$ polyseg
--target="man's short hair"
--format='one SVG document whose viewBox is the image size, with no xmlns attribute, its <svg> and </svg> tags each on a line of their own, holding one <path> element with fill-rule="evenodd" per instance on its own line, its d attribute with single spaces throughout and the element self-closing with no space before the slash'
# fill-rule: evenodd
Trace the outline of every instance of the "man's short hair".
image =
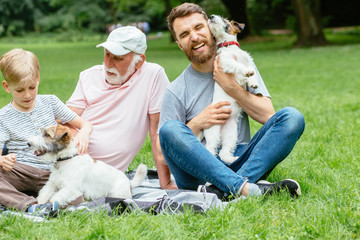
<svg viewBox="0 0 360 240">
<path fill-rule="evenodd" d="M 3 76 L 8 83 L 9 84 L 16 84 L 22 81 L 35 80 L 40 78 L 40 72 L 38 58 L 32 52 L 21 49 L 13 49 L 3 55 L 0 59 L 0 66 Z"/>
<path fill-rule="evenodd" d="M 200 6 L 196 4 L 192 3 L 184 3 L 180 5 L 172 9 L 172 10 L 168 16 L 167 18 L 168 26 L 169 29 L 175 40 L 177 40 L 175 32 L 173 26 L 173 24 L 176 18 L 184 17 L 190 15 L 194 13 L 199 13 L 203 15 L 206 20 L 208 19 L 206 14 Z"/>
</svg>

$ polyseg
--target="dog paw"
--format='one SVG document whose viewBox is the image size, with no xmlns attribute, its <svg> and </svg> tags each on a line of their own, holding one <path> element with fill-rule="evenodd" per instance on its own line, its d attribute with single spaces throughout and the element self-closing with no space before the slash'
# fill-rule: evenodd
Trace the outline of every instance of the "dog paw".
<svg viewBox="0 0 360 240">
<path fill-rule="evenodd" d="M 37 200 L 38 204 L 43 204 L 48 202 L 49 200 L 50 199 L 38 197 Z"/>
<path fill-rule="evenodd" d="M 222 161 L 226 163 L 232 163 L 238 159 L 238 157 L 234 156 L 233 156 L 229 153 L 220 152 L 219 156 Z"/>
<path fill-rule="evenodd" d="M 255 73 L 255 71 L 251 70 L 249 71 L 247 71 L 245 75 L 246 77 L 250 77 L 254 75 Z"/>
<path fill-rule="evenodd" d="M 256 83 L 252 84 L 247 85 L 254 89 L 258 88 L 258 84 Z"/>
<path fill-rule="evenodd" d="M 216 150 L 215 149 L 215 148 L 210 147 L 206 147 L 209 152 L 214 156 L 218 155 L 217 154 Z"/>
<path fill-rule="evenodd" d="M 249 79 L 247 85 L 252 88 L 255 89 L 259 87 L 259 86 L 258 82 L 254 79 Z"/>
</svg>

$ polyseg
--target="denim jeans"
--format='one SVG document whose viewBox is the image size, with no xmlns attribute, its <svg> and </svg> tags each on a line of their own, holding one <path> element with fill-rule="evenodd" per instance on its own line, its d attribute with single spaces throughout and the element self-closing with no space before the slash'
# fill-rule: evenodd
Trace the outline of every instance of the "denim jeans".
<svg viewBox="0 0 360 240">
<path fill-rule="evenodd" d="M 8 150 L 5 144 L 2 149 L 2 154 L 0 154 L 4 156 L 8 154 Z"/>
<path fill-rule="evenodd" d="M 209 182 L 217 187 L 227 194 L 239 194 L 242 188 L 246 182 L 254 183 L 260 179 L 266 178 L 270 173 L 280 162 L 284 160 L 291 151 L 304 130 L 305 124 L 303 115 L 296 109 L 291 107 L 287 107 L 282 109 L 276 113 L 261 127 L 248 144 L 238 145 L 233 155 L 239 157 L 236 161 L 230 164 L 226 164 L 218 158 L 213 156 L 201 143 L 189 128 L 183 123 L 177 120 L 169 120 L 160 129 L 159 135 L 162 152 L 171 172 L 174 176 L 178 187 L 182 189 L 196 190 L 199 185 Z"/>
</svg>

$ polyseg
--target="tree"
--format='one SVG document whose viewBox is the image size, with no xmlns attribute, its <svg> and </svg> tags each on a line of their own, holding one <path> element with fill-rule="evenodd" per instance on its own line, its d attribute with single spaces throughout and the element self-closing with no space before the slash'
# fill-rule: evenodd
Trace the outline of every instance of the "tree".
<svg viewBox="0 0 360 240">
<path fill-rule="evenodd" d="M 297 41 L 294 46 L 317 46 L 326 45 L 327 42 L 324 36 L 321 19 L 320 8 L 320 0 L 291 0 L 297 19 L 298 26 L 297 33 Z"/>
<path fill-rule="evenodd" d="M 230 19 L 240 23 L 244 23 L 245 24 L 245 28 L 239 35 L 238 33 L 238 38 L 241 39 L 245 37 L 246 36 L 250 35 L 251 31 L 250 30 L 250 24 L 248 19 L 247 4 L 247 0 L 222 0 L 223 3 L 227 9 L 230 16 Z"/>
<path fill-rule="evenodd" d="M 0 35 L 6 35 L 10 36 L 15 35 L 23 35 L 26 31 L 31 30 L 35 29 L 33 25 L 35 16 L 36 6 L 33 2 L 29 0 L 25 1 L 1 0 L 0 3 Z"/>
</svg>

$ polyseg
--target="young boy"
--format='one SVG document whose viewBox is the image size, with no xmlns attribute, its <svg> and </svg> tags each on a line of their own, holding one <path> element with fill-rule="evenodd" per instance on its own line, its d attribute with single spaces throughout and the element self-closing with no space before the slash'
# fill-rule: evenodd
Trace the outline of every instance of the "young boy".
<svg viewBox="0 0 360 240">
<path fill-rule="evenodd" d="M 60 99 L 53 95 L 37 95 L 40 78 L 39 65 L 37 57 L 31 52 L 20 49 L 13 49 L 2 56 L 0 60 L 0 68 L 5 80 L 2 83 L 3 87 L 7 93 L 11 94 L 13 98 L 11 102 L 0 110 L 0 153 L 3 153 L 3 147 L 5 144 L 9 154 L 0 156 L 0 204 L 12 208 L 22 211 L 32 212 L 39 209 L 46 210 L 56 210 L 57 205 L 53 203 L 41 204 L 37 204 L 37 199 L 22 192 L 34 192 L 38 193 L 47 181 L 50 174 L 50 169 L 52 165 L 41 162 L 31 149 L 27 146 L 27 139 L 32 136 L 41 134 L 41 128 L 56 124 L 58 118 L 62 124 L 68 123 L 72 127 L 79 129 L 79 132 L 74 139 L 80 155 L 88 151 L 89 136 L 92 131 L 92 125 L 78 116 L 63 104 Z"/>
</svg>

